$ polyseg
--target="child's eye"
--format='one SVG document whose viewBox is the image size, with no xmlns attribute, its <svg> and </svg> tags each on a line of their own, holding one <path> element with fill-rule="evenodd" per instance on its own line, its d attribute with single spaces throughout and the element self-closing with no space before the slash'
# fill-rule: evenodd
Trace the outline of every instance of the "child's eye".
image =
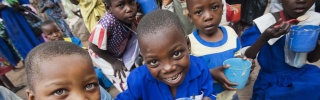
<svg viewBox="0 0 320 100">
<path fill-rule="evenodd" d="M 60 89 L 55 91 L 54 90 L 53 95 L 60 96 L 67 94 L 67 90 L 63 89 Z"/>
<path fill-rule="evenodd" d="M 119 7 L 121 8 L 125 5 L 123 3 L 119 4 L 115 7 Z"/>
<path fill-rule="evenodd" d="M 173 54 L 173 58 L 177 58 L 181 56 L 181 52 L 179 51 L 178 51 Z"/>
<path fill-rule="evenodd" d="M 85 89 L 86 91 L 95 89 L 97 85 L 95 83 L 91 83 L 91 84 L 86 85 Z"/>
<path fill-rule="evenodd" d="M 152 60 L 148 62 L 150 64 L 148 65 L 155 66 L 159 64 L 160 63 L 156 60 Z"/>
<path fill-rule="evenodd" d="M 217 10 L 218 8 L 218 6 L 212 6 L 212 10 Z"/>
<path fill-rule="evenodd" d="M 200 10 L 198 11 L 196 11 L 195 14 L 197 15 L 201 15 L 202 11 Z"/>
</svg>

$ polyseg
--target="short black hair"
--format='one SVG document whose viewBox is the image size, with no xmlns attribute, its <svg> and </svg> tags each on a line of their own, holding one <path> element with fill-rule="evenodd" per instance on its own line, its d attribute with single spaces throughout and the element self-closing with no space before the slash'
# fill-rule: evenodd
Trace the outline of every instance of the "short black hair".
<svg viewBox="0 0 320 100">
<path fill-rule="evenodd" d="M 41 77 L 40 67 L 47 67 L 45 66 L 39 66 L 41 62 L 48 61 L 53 58 L 56 57 L 67 55 L 80 55 L 83 59 L 87 59 L 87 60 L 89 64 L 91 63 L 92 65 L 92 61 L 87 51 L 86 51 L 80 47 L 70 42 L 60 41 L 53 41 L 51 42 L 47 42 L 39 45 L 31 50 L 27 56 L 25 63 L 27 79 L 28 86 L 29 86 L 31 90 L 35 90 L 33 86 L 36 81 L 42 78 Z"/>
<path fill-rule="evenodd" d="M 104 6 L 110 7 L 111 5 L 111 0 L 102 0 L 102 2 L 106 5 Z"/>
<path fill-rule="evenodd" d="M 143 17 L 139 23 L 137 30 L 138 36 L 138 38 L 152 34 L 156 34 L 160 32 L 158 31 L 169 29 L 167 28 L 172 28 L 176 29 L 184 35 L 182 36 L 185 36 L 185 32 L 184 31 L 181 23 L 177 15 L 174 13 L 167 10 L 156 10 L 152 12 Z"/>
<path fill-rule="evenodd" d="M 41 23 L 41 27 L 45 26 L 46 25 L 53 24 L 57 24 L 55 22 L 50 20 L 47 20 Z"/>
</svg>

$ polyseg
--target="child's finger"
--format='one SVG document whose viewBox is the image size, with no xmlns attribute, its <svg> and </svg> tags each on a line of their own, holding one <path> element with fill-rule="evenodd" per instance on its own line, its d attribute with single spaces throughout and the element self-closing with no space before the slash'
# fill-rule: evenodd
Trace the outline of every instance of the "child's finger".
<svg viewBox="0 0 320 100">
<path fill-rule="evenodd" d="M 117 77 L 117 72 L 116 74 L 117 70 L 114 70 L 114 77 Z"/>
<path fill-rule="evenodd" d="M 228 63 L 227 65 L 223 65 L 221 68 L 224 70 L 230 67 L 230 65 Z"/>
<path fill-rule="evenodd" d="M 120 71 L 117 72 L 120 80 L 121 78 L 122 80 L 121 73 Z"/>
<path fill-rule="evenodd" d="M 238 90 L 235 88 L 231 88 L 233 87 L 228 86 L 228 84 L 224 83 L 223 86 L 226 90 Z"/>
<path fill-rule="evenodd" d="M 126 78 L 126 76 L 124 70 L 121 71 L 121 72 L 124 78 Z"/>
</svg>

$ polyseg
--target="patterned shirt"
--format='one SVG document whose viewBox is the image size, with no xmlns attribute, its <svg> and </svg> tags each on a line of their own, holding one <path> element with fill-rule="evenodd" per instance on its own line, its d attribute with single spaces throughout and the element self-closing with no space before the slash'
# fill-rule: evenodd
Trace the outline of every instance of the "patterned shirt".
<svg viewBox="0 0 320 100">
<path fill-rule="evenodd" d="M 93 31 L 88 41 L 98 46 L 99 49 L 103 50 L 107 50 L 107 52 L 113 56 L 117 57 L 121 57 L 126 47 L 128 41 L 133 31 L 128 27 L 123 24 L 116 18 L 111 14 L 107 12 L 102 19 L 99 20 L 97 25 L 95 29 Z"/>
</svg>

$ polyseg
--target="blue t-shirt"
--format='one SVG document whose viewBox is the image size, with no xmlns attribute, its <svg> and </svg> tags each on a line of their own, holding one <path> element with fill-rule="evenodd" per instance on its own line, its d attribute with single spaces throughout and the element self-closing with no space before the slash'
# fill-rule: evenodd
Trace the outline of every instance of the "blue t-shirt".
<svg viewBox="0 0 320 100">
<path fill-rule="evenodd" d="M 127 80 L 128 88 L 128 89 L 121 93 L 116 97 L 116 100 L 152 100 L 156 99 L 161 100 L 172 100 L 180 98 L 185 98 L 185 97 L 189 98 L 194 96 L 201 95 L 203 92 L 203 97 L 208 97 L 214 100 L 216 99 L 214 93 L 213 85 L 213 80 L 206 66 L 202 61 L 202 60 L 197 58 L 193 56 L 190 56 L 190 67 L 185 78 L 181 84 L 178 87 L 176 95 L 176 98 L 173 98 L 173 97 L 170 90 L 168 85 L 154 78 L 148 70 L 146 65 L 141 66 L 133 70 L 130 74 Z"/>
<path fill-rule="evenodd" d="M 236 33 L 231 27 L 223 26 L 225 27 L 220 26 L 219 29 L 221 29 L 223 33 L 223 37 L 220 41 L 214 42 L 210 42 L 206 41 L 199 36 L 198 30 L 196 30 L 191 34 L 189 36 L 190 41 L 191 45 L 191 55 L 201 58 L 207 65 L 208 68 L 210 69 L 215 68 L 221 66 L 223 66 L 223 62 L 228 59 L 230 58 L 234 58 L 235 56 L 240 55 L 240 52 L 239 51 L 241 47 L 241 44 L 237 34 Z M 214 86 L 214 87 L 218 94 L 219 93 L 223 91 L 225 91 L 224 90 L 223 86 L 219 83 L 216 83 L 215 81 Z"/>
</svg>

